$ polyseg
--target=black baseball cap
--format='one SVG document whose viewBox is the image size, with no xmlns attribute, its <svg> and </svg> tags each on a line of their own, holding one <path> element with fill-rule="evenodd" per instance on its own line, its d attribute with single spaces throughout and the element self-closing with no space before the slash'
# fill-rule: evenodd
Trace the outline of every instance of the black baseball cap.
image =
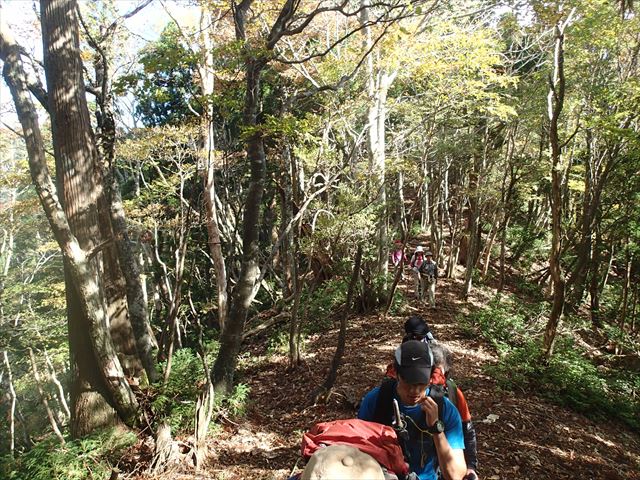
<svg viewBox="0 0 640 480">
<path fill-rule="evenodd" d="M 427 343 L 415 340 L 410 340 L 403 343 L 395 350 L 394 361 L 397 373 L 404 381 L 410 384 L 428 384 L 430 380 L 433 363 L 433 357 L 430 349 Z"/>
<path fill-rule="evenodd" d="M 420 316 L 416 315 L 412 315 L 407 320 L 404 325 L 405 333 L 411 335 L 426 336 L 430 331 L 429 327 L 425 320 Z"/>
</svg>

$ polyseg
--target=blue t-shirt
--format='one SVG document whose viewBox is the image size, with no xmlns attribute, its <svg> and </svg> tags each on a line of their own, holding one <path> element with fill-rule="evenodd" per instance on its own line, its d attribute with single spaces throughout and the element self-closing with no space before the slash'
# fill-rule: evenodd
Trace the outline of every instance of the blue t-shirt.
<svg viewBox="0 0 640 480">
<path fill-rule="evenodd" d="M 408 417 L 407 421 L 410 438 L 408 445 L 410 460 L 410 469 L 418 475 L 421 480 L 437 480 L 436 472 L 437 456 L 431 434 L 419 430 L 427 431 L 426 416 L 419 405 L 413 406 L 405 406 L 400 400 L 394 386 L 394 397 L 398 402 L 401 412 Z M 454 405 L 445 396 L 441 418 L 445 425 L 445 434 L 451 449 L 464 449 L 464 441 L 461 417 Z M 362 400 L 358 414 L 359 419 L 373 421 L 375 409 L 380 387 L 376 387 L 365 395 Z"/>
</svg>

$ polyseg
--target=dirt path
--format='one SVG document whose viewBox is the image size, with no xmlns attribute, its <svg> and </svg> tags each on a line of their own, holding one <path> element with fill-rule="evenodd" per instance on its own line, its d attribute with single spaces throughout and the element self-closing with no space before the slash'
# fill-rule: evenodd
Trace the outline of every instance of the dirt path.
<svg viewBox="0 0 640 480">
<path fill-rule="evenodd" d="M 209 460 L 206 478 L 280 480 L 286 479 L 298 462 L 301 434 L 317 422 L 355 416 L 354 402 L 380 381 L 394 349 L 400 342 L 403 322 L 410 313 L 421 313 L 431 326 L 438 340 L 443 342 L 455 353 L 454 376 L 467 397 L 477 430 L 480 478 L 488 480 L 527 479 L 640 480 L 640 436 L 619 425 L 595 422 L 565 409 L 550 404 L 532 395 L 500 391 L 483 369 L 496 360 L 495 353 L 483 343 L 463 338 L 454 318 L 467 310 L 459 299 L 461 287 L 460 281 L 443 279 L 439 283 L 437 295 L 438 310 L 432 311 L 410 300 L 402 316 L 384 319 L 374 316 L 355 317 L 350 320 L 345 354 L 333 394 L 322 404 L 306 406 L 311 391 L 323 380 L 334 352 L 337 335 L 337 325 L 328 333 L 310 338 L 304 352 L 304 364 L 296 370 L 287 372 L 287 358 L 282 355 L 266 356 L 264 346 L 255 347 L 239 374 L 239 380 L 252 388 L 247 415 L 239 423 L 225 422 L 222 430 L 212 435 L 211 447 L 214 454 Z"/>
</svg>

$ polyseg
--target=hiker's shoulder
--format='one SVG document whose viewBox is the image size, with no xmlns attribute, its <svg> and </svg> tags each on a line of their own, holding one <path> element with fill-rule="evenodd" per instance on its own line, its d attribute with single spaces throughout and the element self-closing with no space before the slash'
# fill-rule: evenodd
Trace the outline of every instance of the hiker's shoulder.
<svg viewBox="0 0 640 480">
<path fill-rule="evenodd" d="M 358 418 L 366 420 L 373 418 L 373 415 L 375 411 L 376 403 L 378 399 L 380 391 L 380 386 L 376 386 L 367 392 L 362 399 L 360 405 L 358 409 Z"/>
</svg>

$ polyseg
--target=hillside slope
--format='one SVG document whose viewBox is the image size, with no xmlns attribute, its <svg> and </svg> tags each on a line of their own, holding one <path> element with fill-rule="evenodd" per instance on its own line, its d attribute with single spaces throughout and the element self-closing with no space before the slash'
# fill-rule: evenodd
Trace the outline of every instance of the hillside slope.
<svg viewBox="0 0 640 480">
<path fill-rule="evenodd" d="M 410 313 L 419 313 L 426 318 L 439 341 L 443 342 L 455 353 L 454 376 L 467 397 L 478 434 L 480 478 L 490 480 L 524 479 L 537 480 L 587 479 L 600 480 L 640 480 L 640 436 L 620 424 L 596 422 L 527 393 L 500 391 L 488 373 L 497 355 L 478 339 L 464 338 L 455 317 L 464 314 L 467 307 L 459 299 L 461 284 L 459 280 L 441 279 L 437 293 L 438 309 L 433 311 L 413 301 L 406 284 L 400 286 L 407 299 L 403 315 L 382 319 L 375 315 L 350 317 L 345 354 L 334 391 L 325 402 L 311 406 L 307 405 L 310 392 L 323 380 L 333 355 L 337 337 L 337 325 L 329 333 L 309 338 L 304 353 L 304 364 L 295 370 L 288 371 L 286 355 L 266 355 L 266 344 L 252 346 L 252 356 L 243 360 L 238 379 L 251 387 L 249 405 L 245 418 L 223 420 L 223 429 L 212 436 L 210 447 L 212 455 L 203 474 L 205 478 L 281 480 L 303 467 L 298 455 L 302 433 L 318 422 L 355 416 L 354 403 L 381 379 L 394 349 L 401 340 L 403 322 Z M 203 478 L 173 472 L 172 478 Z"/>
</svg>

